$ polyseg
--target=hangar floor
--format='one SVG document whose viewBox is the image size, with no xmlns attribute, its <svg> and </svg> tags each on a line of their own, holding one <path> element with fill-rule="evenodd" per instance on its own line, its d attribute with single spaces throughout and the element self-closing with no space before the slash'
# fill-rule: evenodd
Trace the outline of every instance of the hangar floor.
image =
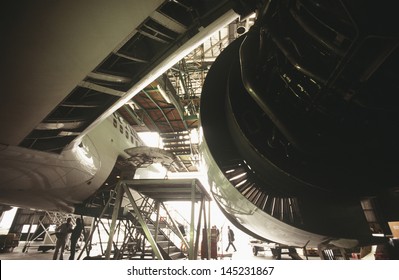
<svg viewBox="0 0 399 280">
<path fill-rule="evenodd" d="M 274 259 L 270 251 L 259 252 L 257 256 L 253 255 L 251 246 L 243 242 L 236 244 L 237 250 L 236 252 L 229 251 L 228 253 L 224 252 L 224 256 L 218 258 L 224 260 L 272 260 Z M 23 253 L 22 250 L 24 246 L 21 244 L 12 251 L 14 252 L 4 253 L 0 253 L 0 260 L 52 260 L 54 249 L 46 252 L 38 252 L 36 248 L 31 248 L 27 253 Z M 282 260 L 291 260 L 291 258 L 287 255 L 282 255 Z M 67 260 L 69 256 L 69 251 L 64 252 L 64 259 Z M 302 255 L 302 250 L 298 249 L 298 253 L 303 259 L 307 259 Z M 320 257 L 309 257 L 309 260 L 320 260 Z M 198 256 L 198 260 L 200 260 L 202 256 Z"/>
</svg>

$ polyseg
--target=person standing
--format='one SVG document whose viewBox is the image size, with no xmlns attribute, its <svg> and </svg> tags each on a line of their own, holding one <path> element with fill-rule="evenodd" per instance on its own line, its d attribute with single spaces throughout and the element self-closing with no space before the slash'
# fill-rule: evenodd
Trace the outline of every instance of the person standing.
<svg viewBox="0 0 399 280">
<path fill-rule="evenodd" d="M 76 225 L 73 230 L 70 239 L 71 242 L 70 247 L 70 255 L 69 260 L 74 260 L 75 258 L 76 246 L 78 241 L 81 236 L 83 229 L 83 223 L 80 218 L 77 218 L 76 221 Z"/>
<path fill-rule="evenodd" d="M 219 233 L 219 229 L 218 229 L 215 224 L 213 227 L 212 225 L 211 232 L 210 244 L 211 246 L 211 258 L 213 259 L 217 259 L 218 257 L 218 249 Z"/>
<path fill-rule="evenodd" d="M 220 232 L 216 225 L 215 225 L 211 228 L 215 230 L 215 236 L 216 242 L 219 242 L 220 236 Z"/>
<path fill-rule="evenodd" d="M 231 244 L 232 248 L 233 247 L 235 253 L 237 251 L 235 246 L 233 242 L 235 241 L 234 234 L 233 230 L 228 226 L 228 243 L 229 241 L 227 248 L 226 247 L 226 252 L 227 252 Z"/>
<path fill-rule="evenodd" d="M 71 218 L 67 218 L 66 222 L 62 224 L 56 228 L 56 236 L 57 238 L 55 250 L 53 257 L 53 260 L 56 260 L 58 256 L 59 251 L 60 252 L 59 259 L 63 261 L 63 255 L 65 248 L 67 242 L 70 234 L 72 231 L 72 226 L 71 222 L 72 220 Z"/>
</svg>

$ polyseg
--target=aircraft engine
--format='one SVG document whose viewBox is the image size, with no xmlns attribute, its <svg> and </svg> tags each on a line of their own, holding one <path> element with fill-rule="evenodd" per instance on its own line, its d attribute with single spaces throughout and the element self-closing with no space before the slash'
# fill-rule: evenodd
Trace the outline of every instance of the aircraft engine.
<svg viewBox="0 0 399 280">
<path fill-rule="evenodd" d="M 204 137 L 203 150 L 213 195 L 222 209 L 236 225 L 252 235 L 285 244 L 303 246 L 308 243 L 315 245 L 326 243 L 347 247 L 373 243 L 372 231 L 379 231 L 366 216 L 364 201 L 371 199 L 377 204 L 398 204 L 399 168 L 399 108 L 399 88 L 397 83 L 399 64 L 399 26 L 394 7 L 388 2 L 362 1 L 282 0 L 268 2 L 257 11 L 257 19 L 249 31 L 237 39 L 225 49 L 212 66 L 207 76 L 201 97 L 201 121 Z"/>
</svg>

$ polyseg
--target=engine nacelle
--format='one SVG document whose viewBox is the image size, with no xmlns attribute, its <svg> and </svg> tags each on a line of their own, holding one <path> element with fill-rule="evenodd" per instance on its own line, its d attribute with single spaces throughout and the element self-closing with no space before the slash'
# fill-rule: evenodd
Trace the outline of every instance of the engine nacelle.
<svg viewBox="0 0 399 280">
<path fill-rule="evenodd" d="M 253 27 L 225 49 L 212 66 L 207 76 L 201 97 L 201 120 L 205 141 L 203 149 L 209 168 L 209 177 L 215 199 L 231 219 L 254 235 L 289 245 L 332 243 L 337 246 L 348 247 L 375 242 L 369 222 L 365 217 L 361 202 L 365 198 L 380 198 L 379 203 L 398 201 L 397 192 L 399 184 L 399 129 L 398 88 L 396 82 L 399 65 L 399 52 L 398 21 L 388 4 L 376 6 L 372 1 L 341 1 L 337 2 L 312 0 L 284 1 L 267 1 L 263 8 L 257 11 L 257 18 Z"/>
</svg>

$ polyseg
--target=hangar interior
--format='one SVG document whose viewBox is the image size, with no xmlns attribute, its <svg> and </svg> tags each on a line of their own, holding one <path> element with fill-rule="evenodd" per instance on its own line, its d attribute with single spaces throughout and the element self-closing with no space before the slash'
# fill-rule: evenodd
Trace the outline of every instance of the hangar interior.
<svg viewBox="0 0 399 280">
<path fill-rule="evenodd" d="M 295 248 L 315 250 L 318 258 L 325 259 L 347 259 L 355 254 L 359 258 L 370 252 L 372 246 L 377 246 L 378 251 L 373 251 L 375 258 L 398 258 L 399 195 L 397 129 L 398 120 L 396 79 L 399 59 L 397 21 L 391 11 L 382 5 L 375 7 L 370 0 L 366 4 L 312 0 L 278 1 L 222 1 L 217 5 L 204 1 L 165 1 L 73 88 L 54 109 L 20 141 L 17 147 L 60 155 L 84 132 L 98 123 L 101 115 L 117 103 L 119 108 L 111 114 L 113 127 L 118 130 L 119 136 L 131 142 L 132 148 L 124 150 L 130 157 L 117 159 L 108 177 L 94 195 L 75 206 L 74 218 L 82 217 L 85 225 L 83 244 L 77 258 L 91 258 L 90 250 L 94 242 L 101 244 L 97 257 L 103 259 L 190 259 L 211 258 L 215 231 L 211 230 L 209 201 L 213 200 L 233 226 L 256 239 L 260 246 L 252 244 L 254 254 L 267 248 L 266 244 L 278 244 L 274 257 L 281 258 L 281 250 Z M 37 211 L 20 208 L 9 233 L 3 239 L 3 250 L 11 252 L 18 240 L 24 240 L 24 253 L 34 249 L 52 250 L 54 225 L 61 223 L 69 214 L 47 211 Z M 177 52 L 180 46 L 196 37 L 194 30 L 206 29 L 234 4 L 240 7 L 230 23 L 214 32 L 183 57 L 153 79 L 145 78 Z M 171 215 L 165 202 L 180 200 L 192 203 L 190 221 L 184 222 Z M 137 134 L 155 132 L 159 136 L 157 147 L 137 146 Z M 138 170 L 158 165 L 162 178 L 145 181 L 136 177 Z M 194 179 L 172 179 L 172 174 L 195 174 L 207 172 L 209 187 Z M 149 83 L 137 90 L 137 83 L 143 79 Z M 186 237 L 178 226 L 185 222 Z M 136 91 L 136 95 L 126 100 L 127 93 Z M 373 13 L 375 20 L 369 21 L 369 13 Z M 10 208 L 4 204 L 2 215 Z"/>
<path fill-rule="evenodd" d="M 197 228 L 210 229 L 209 207 L 205 208 L 205 201 L 212 200 L 208 192 L 197 179 L 156 180 L 152 182 L 136 180 L 129 181 L 130 192 L 135 196 L 136 214 L 126 216 L 127 206 L 119 206 L 121 212 L 114 222 L 119 224 L 111 226 L 106 220 L 113 221 L 113 212 L 117 185 L 127 183 L 123 179 L 135 172 L 136 168 L 143 168 L 155 163 L 161 163 L 166 169 L 165 178 L 171 173 L 184 173 L 186 177 L 196 177 L 200 170 L 199 131 L 199 111 L 201 91 L 207 72 L 216 58 L 227 45 L 250 28 L 254 20 L 254 15 L 242 20 L 238 18 L 213 34 L 186 56 L 149 84 L 117 110 L 114 124 L 119 128 L 121 134 L 127 133 L 128 126 L 139 134 L 145 132 L 157 132 L 158 144 L 155 148 L 148 147 L 132 148 L 129 160 L 119 160 L 105 183 L 93 197 L 83 205 L 78 205 L 74 215 L 58 212 L 25 209 L 19 208 L 10 229 L 9 240 L 5 240 L 2 248 L 4 252 L 12 251 L 18 238 L 23 247 L 22 252 L 27 253 L 34 251 L 46 252 L 55 248 L 56 239 L 54 235 L 55 227 L 65 221 L 67 217 L 82 217 L 85 225 L 85 241 L 81 245 L 82 249 L 76 259 L 88 258 L 125 259 L 192 259 L 197 258 L 201 233 Z M 141 35 L 147 41 L 143 50 L 143 42 L 136 38 L 131 38 L 112 59 L 125 61 L 109 62 L 109 69 L 98 71 L 104 74 L 91 77 L 96 84 L 107 87 L 120 88 L 130 81 L 118 79 L 122 74 L 115 64 L 133 61 L 139 64 L 145 64 L 144 56 L 149 58 L 155 55 L 147 51 L 158 52 L 166 40 L 172 40 L 159 25 L 150 19 L 143 24 Z M 172 218 L 163 202 L 184 201 L 193 202 L 193 214 L 196 220 L 187 221 L 183 218 L 179 224 L 183 224 L 190 234 L 189 238 L 183 237 L 173 217 Z M 105 88 L 91 88 L 82 95 L 72 94 L 65 103 L 72 104 L 77 108 L 84 104 L 95 101 L 93 90 L 105 91 Z M 62 141 L 56 139 L 43 145 L 33 140 L 41 149 L 54 151 L 62 148 Z M 112 249 L 102 245 L 115 238 L 110 236 L 111 228 L 124 229 L 118 235 Z M 86 248 L 93 247 L 91 243 L 100 244 L 100 250 L 91 252 Z M 185 20 L 186 15 L 177 13 L 174 17 L 178 17 L 177 23 Z M 136 57 L 126 55 L 128 48 L 135 50 Z M 157 227 L 162 227 L 162 236 L 153 234 Z M 192 197 L 192 184 L 200 190 Z M 75 113 L 71 109 L 64 118 L 70 117 Z M 162 211 L 164 215 L 161 224 L 157 224 Z M 184 252 L 176 245 L 183 242 Z M 170 240 L 171 233 L 179 240 Z M 101 231 L 92 241 L 93 235 Z M 132 216 L 141 216 L 140 220 Z M 124 76 L 133 76 L 125 73 Z"/>
</svg>

